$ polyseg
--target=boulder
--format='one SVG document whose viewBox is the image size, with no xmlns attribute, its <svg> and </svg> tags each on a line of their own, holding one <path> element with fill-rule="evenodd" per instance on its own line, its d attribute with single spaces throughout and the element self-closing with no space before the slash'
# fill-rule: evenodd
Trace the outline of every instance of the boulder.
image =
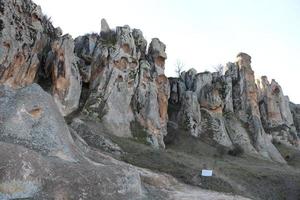
<svg viewBox="0 0 300 200">
<path fill-rule="evenodd" d="M 93 147 L 112 154 L 120 155 L 124 153 L 120 147 L 116 144 L 114 143 L 108 138 L 101 134 L 97 133 L 86 123 L 82 120 L 78 118 L 75 118 L 70 125 L 70 128 L 78 134 L 80 138 L 81 138 L 85 141 L 88 146 Z"/>
<path fill-rule="evenodd" d="M 65 122 L 51 96 L 42 90 L 41 87 L 36 84 L 32 84 L 32 85 L 16 90 L 4 85 L 0 85 L 0 141 L 24 146 L 25 147 L 36 151 L 44 155 L 59 157 L 71 161 L 76 159 L 73 153 L 73 144 L 71 136 Z"/>
<path fill-rule="evenodd" d="M 94 158 L 102 161 L 101 163 L 93 161 L 88 158 L 80 158 L 79 162 L 73 163 L 58 159 L 52 159 L 42 156 L 36 152 L 28 149 L 21 146 L 0 142 L 0 149 L 2 153 L 0 156 L 0 165 L 2 174 L 0 184 L 0 198 L 4 200 L 15 199 L 42 199 L 46 200 L 55 199 L 119 199 L 140 199 L 144 196 L 143 194 L 140 176 L 136 169 L 120 162 L 112 161 L 103 155 L 94 156 Z"/>
</svg>

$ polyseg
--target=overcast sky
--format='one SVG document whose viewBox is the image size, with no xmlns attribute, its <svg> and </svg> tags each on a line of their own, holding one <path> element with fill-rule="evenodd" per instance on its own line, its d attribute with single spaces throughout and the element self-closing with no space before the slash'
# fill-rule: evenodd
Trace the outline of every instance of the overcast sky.
<svg viewBox="0 0 300 200">
<path fill-rule="evenodd" d="M 181 60 L 185 64 L 185 69 L 194 68 L 199 72 L 207 70 L 212 71 L 214 66 L 234 61 L 238 52 L 245 52 L 252 56 L 252 67 L 258 78 L 262 75 L 267 75 L 269 80 L 274 79 L 281 85 L 285 94 L 293 101 L 300 104 L 300 4 L 300 0 L 179 0 L 76 0 L 34 0 L 37 4 L 41 5 L 43 12 L 51 18 L 54 25 L 62 28 L 64 33 L 68 33 L 75 37 L 87 33 L 100 31 L 100 19 L 105 17 L 111 28 L 126 24 L 133 28 L 138 28 L 142 30 L 146 39 L 150 42 L 151 38 L 158 37 L 167 45 L 168 58 L 166 64 L 166 75 L 175 76 L 174 67 L 177 60 Z"/>
</svg>

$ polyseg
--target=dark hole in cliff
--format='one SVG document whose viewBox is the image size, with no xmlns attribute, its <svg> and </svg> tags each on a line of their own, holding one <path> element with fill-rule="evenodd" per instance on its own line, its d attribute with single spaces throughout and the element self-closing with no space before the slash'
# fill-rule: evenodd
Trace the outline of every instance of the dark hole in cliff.
<svg viewBox="0 0 300 200">
<path fill-rule="evenodd" d="M 37 79 L 37 83 L 43 88 L 43 90 L 50 92 L 52 87 L 52 81 L 50 76 L 48 77 L 44 76 L 41 71 L 39 71 L 37 77 L 38 75 Z"/>
<path fill-rule="evenodd" d="M 32 19 L 35 21 L 40 20 L 37 14 L 33 13 L 35 14 L 32 14 Z"/>
<path fill-rule="evenodd" d="M 3 20 L 0 19 L 0 34 L 4 28 L 4 24 Z"/>
<path fill-rule="evenodd" d="M 278 95 L 280 93 L 280 89 L 277 87 L 273 90 L 273 94 Z"/>
<path fill-rule="evenodd" d="M 78 111 L 81 111 L 83 108 L 90 94 L 89 83 L 82 82 L 82 89 L 80 97 L 79 106 Z"/>
<path fill-rule="evenodd" d="M 123 80 L 123 78 L 120 74 L 117 79 L 118 82 L 122 82 Z"/>
<path fill-rule="evenodd" d="M 110 46 L 114 46 L 116 44 L 117 40 L 117 36 L 115 31 L 103 32 L 103 30 L 100 34 L 101 42 L 105 45 Z"/>
<path fill-rule="evenodd" d="M 64 62 L 60 60 L 59 61 L 57 69 L 57 77 L 65 77 Z"/>
<path fill-rule="evenodd" d="M 285 160 L 288 160 L 286 161 L 290 160 L 290 156 L 288 155 L 286 155 L 285 158 Z"/>
</svg>

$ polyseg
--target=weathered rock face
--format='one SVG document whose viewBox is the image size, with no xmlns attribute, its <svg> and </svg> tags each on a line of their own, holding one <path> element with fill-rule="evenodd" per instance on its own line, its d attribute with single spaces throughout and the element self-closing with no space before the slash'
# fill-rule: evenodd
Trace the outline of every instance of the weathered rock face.
<svg viewBox="0 0 300 200">
<path fill-rule="evenodd" d="M 78 57 L 79 57 L 78 64 L 80 72 L 82 79 L 83 82 L 87 83 L 90 81 L 91 75 L 91 64 L 94 58 L 93 56 L 94 54 L 94 50 L 97 44 L 98 38 L 99 40 L 99 35 L 95 34 L 93 34 L 89 35 L 81 36 L 75 39 L 75 51 Z"/>
<path fill-rule="evenodd" d="M 131 30 L 129 26 L 117 27 L 115 31 L 109 29 L 106 22 L 102 20 L 102 29 L 100 35 L 88 35 L 80 37 L 75 40 L 75 52 L 81 60 L 80 70 L 85 82 L 89 82 L 90 88 L 90 94 L 84 107 L 84 113 L 90 117 L 98 119 L 108 131 L 118 136 L 127 137 L 142 137 L 156 147 L 164 147 L 163 136 L 167 134 L 167 123 L 168 119 L 167 110 L 169 94 L 169 89 L 168 80 L 164 74 L 164 61 L 166 58 L 165 45 L 157 39 L 153 39 L 149 46 L 148 54 L 146 56 L 146 49 L 147 43 L 143 36 L 141 31 L 136 29 Z M 137 128 L 144 129 L 145 134 L 139 135 L 135 134 Z"/>
<path fill-rule="evenodd" d="M 0 86 L 0 152 L 0 166 L 1 170 L 0 191 L 0 199 L 6 200 L 13 199 L 42 199 L 46 200 L 55 199 L 114 199 L 118 200 L 127 199 L 139 200 L 148 199 L 172 199 L 192 198 L 197 199 L 209 196 L 213 198 L 235 198 L 223 194 L 213 193 L 199 189 L 195 189 L 180 183 L 175 179 L 168 175 L 155 173 L 149 170 L 135 167 L 116 160 L 109 156 L 102 153 L 100 149 L 112 153 L 121 150 L 115 144 L 99 135 L 94 133 L 86 123 L 76 118 L 71 125 L 72 138 L 62 117 L 52 98 L 37 85 L 34 84 L 15 91 L 7 86 Z"/>
<path fill-rule="evenodd" d="M 68 35 L 64 35 L 57 40 L 52 43 L 52 50 L 48 54 L 47 59 L 45 65 L 45 72 L 47 76 L 51 76 L 52 84 L 52 94 L 62 114 L 65 116 L 69 114 L 78 108 L 81 91 L 81 80 L 77 64 L 78 58 L 73 54 L 74 48 L 74 43 L 72 38 Z"/>
<path fill-rule="evenodd" d="M 40 60 L 50 40 L 56 37 L 56 31 L 46 17 L 42 15 L 41 8 L 29 0 L 23 1 L 14 1 L 11 0 L 7 1 L 1 1 L 0 4 L 1 9 L 0 12 L 0 84 L 6 84 L 16 88 L 25 86 L 31 84 L 34 80 L 40 64 Z"/>
<path fill-rule="evenodd" d="M 5 84 L 15 88 L 23 87 L 31 84 L 39 79 L 47 78 L 51 74 L 52 84 L 51 82 L 52 93 L 63 115 L 68 115 L 78 107 L 79 99 L 81 90 L 80 79 L 76 63 L 77 61 L 73 52 L 74 47 L 73 40 L 70 36 L 64 36 L 59 38 L 61 31 L 59 28 L 55 29 L 46 17 L 42 13 L 40 7 L 35 4 L 30 0 L 22 1 L 10 1 L 1 1 L 2 12 L 0 22 L 1 26 L 0 33 L 0 84 Z"/>
<path fill-rule="evenodd" d="M 266 76 L 262 76 L 261 81 L 258 81 L 259 89 L 259 102 L 261 117 L 265 131 L 272 135 L 275 140 L 279 141 L 288 145 L 292 145 L 297 146 L 299 145 L 299 141 L 294 124 L 293 116 L 290 109 L 288 97 L 284 96 L 281 88 L 279 84 L 273 79 L 270 84 Z"/>
<path fill-rule="evenodd" d="M 231 65 L 225 74 L 232 75 L 232 88 L 233 105 L 234 111 L 242 122 L 247 128 L 250 134 L 249 135 L 256 150 L 262 155 L 267 158 L 280 162 L 284 162 L 284 160 L 278 151 L 273 145 L 271 141 L 271 136 L 266 135 L 265 131 L 262 125 L 260 112 L 258 102 L 258 90 L 255 81 L 254 73 L 251 67 L 251 58 L 248 54 L 240 53 L 237 57 L 236 65 Z"/>
<path fill-rule="evenodd" d="M 229 147 L 233 145 L 239 145 L 247 152 L 253 154 L 260 154 L 266 158 L 281 162 L 285 162 L 278 151 L 271 142 L 272 138 L 277 138 L 282 135 L 281 139 L 293 145 L 297 141 L 293 125 L 292 115 L 288 106 L 288 99 L 283 96 L 280 86 L 274 81 L 271 85 L 265 84 L 264 89 L 259 89 L 255 82 L 254 72 L 251 67 L 251 57 L 244 53 L 238 54 L 236 63 L 228 63 L 225 75 L 223 75 L 218 72 L 212 73 L 206 72 L 202 73 L 198 73 L 193 69 L 187 72 L 183 72 L 179 78 L 170 78 L 170 86 L 171 92 L 169 102 L 170 107 L 169 111 L 170 123 L 177 123 L 179 127 L 186 128 L 185 125 L 192 124 L 192 126 L 187 126 L 191 135 L 199 137 L 214 144 L 220 144 Z M 278 94 L 275 98 L 271 88 L 278 88 Z M 273 124 L 277 124 L 270 129 L 264 124 Z M 279 132 L 274 130 L 279 126 L 283 129 Z M 268 116 L 266 109 L 270 112 Z M 201 113 L 198 112 L 200 106 Z M 272 129 L 272 132 L 268 131 Z M 266 134 L 265 130 L 268 130 Z"/>
<path fill-rule="evenodd" d="M 201 127 L 200 125 L 201 121 L 201 116 L 200 105 L 199 105 L 197 93 L 192 91 L 192 86 L 194 77 L 196 73 L 196 70 L 192 69 L 187 72 L 183 72 L 180 78 L 169 78 L 170 86 L 170 90 L 169 107 L 168 111 L 170 123 L 177 124 L 181 127 L 188 131 L 191 135 L 197 137 L 200 135 Z"/>
<path fill-rule="evenodd" d="M 97 118 L 102 121 L 105 127 L 114 134 L 121 136 L 131 136 L 130 122 L 134 120 L 134 115 L 130 104 L 136 85 L 136 76 L 138 69 L 138 59 L 136 55 L 135 45 L 133 36 L 129 27 L 125 26 L 126 27 L 117 27 L 115 35 L 113 33 L 111 40 L 104 40 L 107 38 L 100 38 L 100 40 L 95 48 L 94 52 L 100 53 L 96 56 L 96 60 L 92 60 L 92 75 L 90 85 L 91 93 L 85 106 L 85 113 L 94 118 Z"/>
<path fill-rule="evenodd" d="M 62 116 L 60 114 L 55 104 L 50 95 L 43 91 L 37 84 L 33 84 L 33 85 L 17 90 L 16 91 L 4 85 L 0 86 L 0 140 L 9 143 L 21 145 L 39 152 L 44 155 L 57 156 L 69 160 L 75 160 L 74 156 L 72 152 L 72 143 L 70 134 Z"/>
<path fill-rule="evenodd" d="M 295 104 L 290 102 L 290 107 L 293 118 L 294 123 L 297 133 L 299 139 L 300 136 L 300 106 L 299 104 Z"/>
<path fill-rule="evenodd" d="M 0 155 L 1 160 L 0 163 L 2 174 L 0 184 L 0 198 L 4 200 L 15 199 L 43 199 L 47 200 L 54 199 L 118 199 L 142 199 L 144 195 L 142 188 L 140 176 L 137 170 L 123 163 L 111 160 L 100 153 L 92 158 L 100 160 L 103 162 L 96 162 L 86 157 L 82 157 L 79 162 L 74 163 L 66 162 L 60 159 L 52 159 L 48 157 L 44 157 L 33 151 L 16 145 L 0 142 L 0 148 L 1 152 L 5 152 Z"/>
<path fill-rule="evenodd" d="M 87 144 L 91 147 L 93 147 L 109 153 L 119 155 L 123 153 L 122 149 L 116 144 L 113 143 L 110 139 L 96 133 L 85 123 L 80 119 L 76 118 L 74 118 L 70 126 L 70 127 L 73 131 L 73 135 L 74 134 L 74 130 Z"/>
</svg>

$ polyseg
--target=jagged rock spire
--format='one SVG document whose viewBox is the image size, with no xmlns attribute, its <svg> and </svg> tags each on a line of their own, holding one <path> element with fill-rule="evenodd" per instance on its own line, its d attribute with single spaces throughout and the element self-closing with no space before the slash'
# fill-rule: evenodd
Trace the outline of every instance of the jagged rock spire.
<svg viewBox="0 0 300 200">
<path fill-rule="evenodd" d="M 102 18 L 101 21 L 101 32 L 109 32 L 110 30 L 110 28 L 105 18 Z"/>
</svg>

